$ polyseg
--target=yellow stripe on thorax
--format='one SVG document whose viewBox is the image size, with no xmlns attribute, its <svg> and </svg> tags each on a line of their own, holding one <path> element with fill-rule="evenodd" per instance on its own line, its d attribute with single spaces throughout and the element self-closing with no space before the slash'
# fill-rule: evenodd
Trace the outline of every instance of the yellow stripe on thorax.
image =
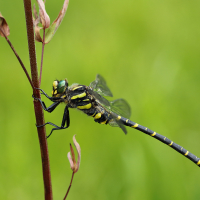
<svg viewBox="0 0 200 200">
<path fill-rule="evenodd" d="M 73 91 L 79 88 L 84 87 L 82 86 L 78 86 L 76 87 L 75 87 L 71 90 Z"/>
<path fill-rule="evenodd" d="M 63 99 L 66 98 L 66 95 L 64 95 L 60 97 Z"/>
<path fill-rule="evenodd" d="M 101 113 L 97 113 L 94 117 L 94 119 L 98 119 L 101 118 Z"/>
<path fill-rule="evenodd" d="M 86 93 L 84 92 L 82 93 L 71 97 L 72 101 L 74 99 L 81 98 L 86 96 Z"/>
<path fill-rule="evenodd" d="M 96 113 L 96 112 L 92 115 L 90 116 L 94 117 Z"/>
<path fill-rule="evenodd" d="M 200 159 L 197 163 L 197 165 L 200 165 Z"/>
<path fill-rule="evenodd" d="M 89 104 L 87 104 L 83 106 L 77 106 L 78 109 L 90 109 L 92 105 L 91 104 L 90 102 Z"/>
<path fill-rule="evenodd" d="M 106 124 L 107 120 L 104 120 L 106 121 L 101 122 L 101 124 Z"/>
</svg>

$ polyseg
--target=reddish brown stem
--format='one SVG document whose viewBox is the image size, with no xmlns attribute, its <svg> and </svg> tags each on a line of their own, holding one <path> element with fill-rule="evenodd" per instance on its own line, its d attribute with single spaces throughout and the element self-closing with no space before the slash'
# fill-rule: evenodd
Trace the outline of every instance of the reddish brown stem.
<svg viewBox="0 0 200 200">
<path fill-rule="evenodd" d="M 39 85 L 40 87 L 41 83 L 42 73 L 43 61 L 44 53 L 45 39 L 45 27 L 43 30 L 43 37 L 42 50 L 41 61 L 40 72 Z"/>
<path fill-rule="evenodd" d="M 72 184 L 73 179 L 74 175 L 74 173 L 73 171 L 71 179 L 70 184 L 67 191 L 65 196 L 63 200 L 65 200 L 66 199 Z"/>
<path fill-rule="evenodd" d="M 39 88 L 38 74 L 37 67 L 35 49 L 35 45 L 34 34 L 32 16 L 32 11 L 31 0 L 24 0 L 24 5 L 26 21 L 27 31 L 28 42 L 31 71 L 32 81 L 35 88 Z M 42 162 L 43 176 L 45 195 L 45 200 L 52 200 L 52 191 L 51 180 L 50 171 L 49 160 L 47 144 L 46 137 L 46 133 L 45 126 L 42 127 L 38 128 L 37 128 L 40 145 L 41 154 Z M 44 124 L 44 119 L 43 110 L 41 105 L 39 101 L 34 101 L 34 107 L 36 119 L 36 125 L 40 125 Z M 39 90 L 33 90 L 33 94 L 35 98 L 40 98 L 40 94 Z"/>
<path fill-rule="evenodd" d="M 0 30 L 3 34 L 6 40 L 10 46 L 13 51 L 19 62 L 22 67 L 22 68 L 24 71 L 33 89 L 34 89 L 34 87 L 30 77 L 22 61 L 14 48 L 10 41 L 5 34 L 2 28 L 0 26 Z"/>
</svg>

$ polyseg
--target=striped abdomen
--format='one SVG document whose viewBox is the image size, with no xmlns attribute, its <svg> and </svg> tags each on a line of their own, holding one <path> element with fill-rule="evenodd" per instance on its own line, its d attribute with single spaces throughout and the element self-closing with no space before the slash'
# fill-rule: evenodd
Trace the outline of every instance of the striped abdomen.
<svg viewBox="0 0 200 200">
<path fill-rule="evenodd" d="M 151 130 L 146 127 L 140 125 L 130 120 L 120 116 L 119 115 L 117 119 L 121 121 L 124 125 L 134 128 L 138 130 L 155 138 L 163 143 L 168 145 L 172 148 L 186 157 L 192 161 L 200 167 L 200 158 L 199 158 L 185 149 L 181 146 L 175 143 L 166 137 L 155 132 Z"/>
</svg>

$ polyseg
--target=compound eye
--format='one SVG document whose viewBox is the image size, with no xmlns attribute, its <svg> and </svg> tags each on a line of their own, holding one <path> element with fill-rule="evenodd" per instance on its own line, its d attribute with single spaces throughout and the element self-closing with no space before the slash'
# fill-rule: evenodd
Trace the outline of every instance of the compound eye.
<svg viewBox="0 0 200 200">
<path fill-rule="evenodd" d="M 65 82 L 66 84 L 65 80 L 61 81 L 60 81 L 57 86 L 57 89 L 58 93 L 63 93 L 65 90 L 66 86 Z"/>
</svg>

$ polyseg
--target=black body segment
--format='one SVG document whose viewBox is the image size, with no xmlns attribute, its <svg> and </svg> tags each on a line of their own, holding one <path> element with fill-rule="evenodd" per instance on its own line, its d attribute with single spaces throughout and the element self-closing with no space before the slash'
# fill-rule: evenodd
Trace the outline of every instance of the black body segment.
<svg viewBox="0 0 200 200">
<path fill-rule="evenodd" d="M 91 94 L 91 90 L 89 87 L 82 85 L 76 85 L 76 86 L 69 89 L 68 101 L 71 106 L 71 107 L 76 108 L 82 111 L 89 116 L 91 116 L 93 117 L 95 122 L 97 122 L 101 124 L 107 124 L 109 121 L 109 114 L 102 105 L 101 106 L 93 95 L 95 92 Z M 96 93 L 96 96 L 100 94 Z M 107 101 L 105 98 L 105 102 Z"/>
<path fill-rule="evenodd" d="M 151 136 L 165 144 L 169 145 L 172 148 L 186 157 L 196 164 L 200 167 L 200 158 L 199 158 L 185 149 L 181 146 L 175 143 L 166 137 L 155 132 L 146 127 L 143 126 L 131 121 L 130 120 L 123 117 L 119 116 L 120 119 L 124 125 L 134 128 L 146 134 Z"/>
<path fill-rule="evenodd" d="M 112 94 L 108 87 L 107 87 L 105 79 L 101 76 L 97 74 L 96 80 L 91 83 L 90 86 L 75 84 L 68 86 L 67 79 L 59 81 L 57 80 L 53 82 L 53 86 L 52 97 L 48 96 L 44 91 L 40 89 L 42 94 L 46 96 L 50 100 L 54 103 L 47 108 L 44 102 L 39 99 L 35 100 L 39 100 L 44 110 L 48 112 L 51 112 L 62 102 L 66 104 L 61 125 L 62 126 L 58 126 L 50 122 L 45 123 L 44 125 L 49 124 L 55 127 L 51 131 L 47 138 L 51 135 L 54 130 L 65 129 L 69 127 L 70 123 L 69 112 L 68 108 L 76 108 L 80 110 L 89 116 L 93 117 L 95 122 L 102 124 L 107 124 L 121 128 L 124 133 L 127 133 L 125 126 L 129 127 L 134 128 L 146 134 L 151 136 L 156 139 L 169 146 L 189 159 L 200 167 L 200 159 L 179 145 L 175 143 L 166 137 L 155 132 L 143 126 L 129 120 L 131 112 L 129 104 L 123 99 L 117 99 L 113 101 L 109 101 L 102 96 L 112 96 Z"/>
</svg>

